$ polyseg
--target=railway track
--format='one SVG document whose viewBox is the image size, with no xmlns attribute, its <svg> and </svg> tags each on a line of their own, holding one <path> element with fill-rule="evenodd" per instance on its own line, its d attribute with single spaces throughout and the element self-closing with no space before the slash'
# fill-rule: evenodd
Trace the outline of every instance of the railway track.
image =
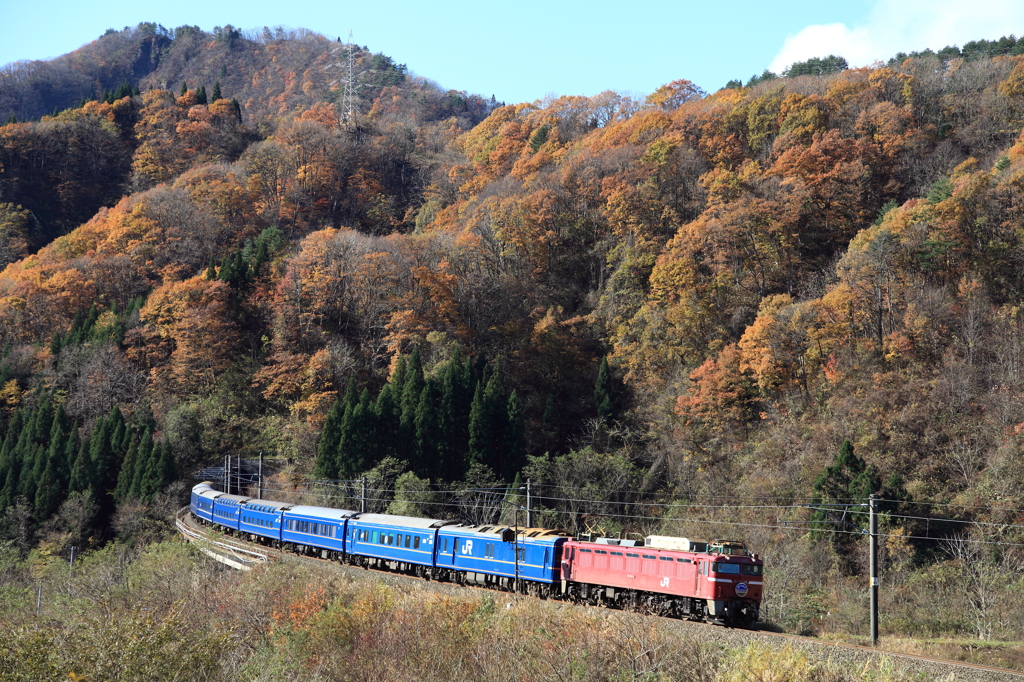
<svg viewBox="0 0 1024 682">
<path fill-rule="evenodd" d="M 984 665 L 885 650 L 850 644 L 826 642 L 809 637 L 761 630 L 742 630 L 666 618 L 667 626 L 686 636 L 716 640 L 729 647 L 740 647 L 759 642 L 776 649 L 784 642 L 816 659 L 846 662 L 864 666 L 885 658 L 905 669 L 927 675 L 925 679 L 966 680 L 981 682 L 1024 681 L 1024 672 Z M 430 585 L 430 589 L 462 591 L 470 589 L 494 594 L 494 590 L 476 586 L 464 586 L 427 580 L 408 575 L 351 566 L 318 557 L 295 554 L 229 537 L 211 538 L 208 528 L 196 523 L 187 506 L 177 513 L 176 527 L 188 541 L 196 543 L 205 554 L 224 564 L 240 570 L 247 570 L 270 561 L 284 559 L 314 562 L 353 577 L 371 573 L 396 584 L 410 587 Z M 572 607 L 568 602 L 552 601 L 553 604 Z M 540 599 L 522 594 L 518 598 Z"/>
</svg>

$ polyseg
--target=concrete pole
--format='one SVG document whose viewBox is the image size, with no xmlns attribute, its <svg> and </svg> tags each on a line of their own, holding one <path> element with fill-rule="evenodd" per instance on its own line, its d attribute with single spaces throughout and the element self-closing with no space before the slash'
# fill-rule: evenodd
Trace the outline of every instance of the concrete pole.
<svg viewBox="0 0 1024 682">
<path fill-rule="evenodd" d="M 870 565 L 870 606 L 871 614 L 870 619 L 871 641 L 872 648 L 877 646 L 878 636 L 878 593 L 879 585 L 877 555 L 877 496 L 873 493 L 869 498 Z"/>
<path fill-rule="evenodd" d="M 261 451 L 259 454 L 259 470 L 258 477 L 259 475 L 258 490 L 258 499 L 262 500 L 263 490 L 263 454 Z"/>
<path fill-rule="evenodd" d="M 527 479 L 526 484 L 526 507 L 527 513 L 526 526 L 530 528 L 534 527 L 533 519 L 532 500 L 532 483 L 531 479 Z"/>
</svg>

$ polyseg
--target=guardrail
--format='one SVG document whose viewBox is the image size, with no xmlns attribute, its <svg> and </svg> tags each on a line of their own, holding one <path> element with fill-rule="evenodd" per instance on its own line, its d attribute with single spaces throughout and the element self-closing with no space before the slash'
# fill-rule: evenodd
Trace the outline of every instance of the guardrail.
<svg viewBox="0 0 1024 682">
<path fill-rule="evenodd" d="M 253 566 L 266 563 L 270 560 L 267 555 L 230 544 L 211 540 L 201 533 L 189 527 L 182 519 L 184 513 L 188 512 L 187 506 L 176 515 L 176 526 L 179 532 L 190 542 L 196 543 L 200 551 L 217 561 L 238 570 L 251 570 Z"/>
</svg>

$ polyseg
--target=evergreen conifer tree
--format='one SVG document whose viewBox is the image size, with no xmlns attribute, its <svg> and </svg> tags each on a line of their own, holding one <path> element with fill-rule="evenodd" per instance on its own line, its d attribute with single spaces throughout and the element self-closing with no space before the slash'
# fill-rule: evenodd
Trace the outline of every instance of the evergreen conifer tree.
<svg viewBox="0 0 1024 682">
<path fill-rule="evenodd" d="M 393 395 L 398 403 L 400 403 L 405 382 L 407 365 L 406 357 L 404 354 L 399 356 L 396 366 L 389 380 L 393 388 Z"/>
<path fill-rule="evenodd" d="M 34 499 L 34 517 L 41 521 L 50 517 L 58 508 L 63 498 L 63 491 L 61 490 L 56 469 L 57 464 L 56 457 L 48 457 L 47 463 L 38 485 Z"/>
<path fill-rule="evenodd" d="M 468 448 L 469 460 L 471 464 L 485 464 L 489 458 L 487 438 L 487 427 L 486 410 L 484 398 L 484 385 L 478 381 L 472 402 L 468 429 L 469 433 Z"/>
<path fill-rule="evenodd" d="M 73 465 L 71 471 L 69 483 L 69 493 L 82 492 L 87 492 L 91 490 L 93 486 L 93 472 L 91 459 L 89 455 L 88 442 L 81 442 Z"/>
<path fill-rule="evenodd" d="M 433 379 L 425 382 L 420 398 L 415 417 L 416 441 L 415 458 L 411 464 L 414 472 L 419 476 L 429 478 L 434 478 L 445 473 L 439 461 L 439 444 L 442 439 L 442 435 L 438 418 L 437 407 L 440 400 L 440 393 Z"/>
<path fill-rule="evenodd" d="M 115 498 L 119 503 L 129 499 L 135 472 L 138 448 L 138 441 L 133 439 L 128 446 L 120 471 L 118 478 L 117 486 L 115 490 Z"/>
<path fill-rule="evenodd" d="M 847 438 L 842 444 L 834 462 L 823 471 L 814 482 L 812 501 L 817 504 L 856 503 L 865 503 L 869 495 L 879 490 L 881 486 L 876 468 L 855 454 L 852 444 Z M 832 528 L 826 515 L 821 512 L 813 512 L 812 517 L 812 528 Z M 841 541 L 848 538 L 833 537 L 833 541 Z M 863 521 L 854 517 L 853 522 Z"/>
<path fill-rule="evenodd" d="M 13 503 L 16 495 L 15 488 L 15 476 L 13 471 L 8 473 L 7 477 L 2 488 L 0 488 L 0 513 L 4 513 Z"/>
<path fill-rule="evenodd" d="M 316 478 L 329 480 L 337 478 L 337 462 L 338 446 L 340 441 L 343 412 L 340 401 L 335 401 L 328 413 L 323 426 L 317 448 L 317 456 L 314 474 Z"/>
<path fill-rule="evenodd" d="M 70 474 L 75 463 L 79 451 L 81 447 L 80 437 L 77 428 L 69 428 L 69 432 L 64 449 L 64 470 L 66 473 L 68 484 L 70 486 Z"/>
<path fill-rule="evenodd" d="M 185 96 L 188 92 L 187 82 L 183 81 L 182 84 L 180 91 L 179 96 Z"/>
<path fill-rule="evenodd" d="M 152 438 L 151 430 L 147 427 L 140 441 L 136 456 L 131 485 L 128 492 L 129 497 L 137 499 L 145 499 L 148 489 L 148 475 L 152 465 L 154 444 Z"/>
<path fill-rule="evenodd" d="M 414 348 L 408 359 L 402 391 L 401 402 L 401 417 L 398 434 L 398 447 L 399 457 L 408 461 L 415 459 L 417 455 L 417 446 L 415 421 L 420 399 L 425 383 L 418 348 Z"/>
<path fill-rule="evenodd" d="M 369 400 L 368 391 L 364 390 L 362 396 L 353 407 L 345 409 L 342 423 L 341 436 L 339 440 L 338 477 L 344 479 L 351 479 L 364 470 L 368 461 L 372 458 L 373 442 L 375 435 L 374 412 Z"/>
<path fill-rule="evenodd" d="M 60 353 L 63 348 L 64 339 L 60 332 L 55 331 L 51 339 L 50 346 L 49 346 L 51 354 L 55 359 L 55 362 Z"/>
<path fill-rule="evenodd" d="M 394 386 L 387 382 L 379 393 L 374 405 L 375 421 L 377 428 L 378 456 L 382 459 L 388 457 L 398 457 L 396 435 L 400 424 L 401 416 L 399 405 L 395 399 L 395 393 Z"/>
<path fill-rule="evenodd" d="M 79 339 L 79 343 L 86 343 L 90 338 L 96 323 L 99 316 L 99 311 L 95 303 L 92 303 L 80 330 Z"/>
<path fill-rule="evenodd" d="M 161 480 L 160 491 L 163 490 L 177 479 L 178 475 L 177 465 L 171 444 L 165 440 L 160 450 L 160 456 L 158 464 L 158 468 L 161 475 Z"/>
<path fill-rule="evenodd" d="M 215 83 L 212 93 L 212 97 L 211 101 L 216 101 L 222 99 L 221 87 L 218 79 Z"/>
<path fill-rule="evenodd" d="M 34 501 L 37 489 L 37 484 L 45 469 L 46 455 L 46 450 L 43 445 L 36 443 L 31 443 L 31 453 L 25 458 L 22 470 L 23 473 L 19 488 L 19 494 L 29 500 Z"/>
<path fill-rule="evenodd" d="M 197 91 L 197 103 L 201 105 L 206 105 L 208 102 L 207 93 L 204 85 L 201 85 Z"/>
<path fill-rule="evenodd" d="M 43 394 L 36 408 L 33 420 L 33 428 L 32 439 L 34 443 L 39 444 L 47 445 L 48 443 L 54 415 L 50 398 L 48 394 Z"/>
<path fill-rule="evenodd" d="M 95 474 L 94 483 L 94 498 L 102 504 L 102 500 L 108 491 L 112 491 L 116 487 L 117 461 L 110 447 L 110 425 L 108 419 L 100 418 L 94 427 L 89 444 L 89 452 Z"/>
</svg>

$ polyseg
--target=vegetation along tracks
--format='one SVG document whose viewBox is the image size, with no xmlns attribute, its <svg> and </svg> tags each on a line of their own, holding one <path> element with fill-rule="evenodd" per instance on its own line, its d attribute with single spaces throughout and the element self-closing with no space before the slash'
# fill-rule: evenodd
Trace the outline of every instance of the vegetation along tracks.
<svg viewBox="0 0 1024 682">
<path fill-rule="evenodd" d="M 758 643 L 777 649 L 781 641 L 813 658 L 860 665 L 866 665 L 882 656 L 888 658 L 894 666 L 921 673 L 929 679 L 976 680 L 981 682 L 1019 680 L 1024 679 L 1024 672 L 926 656 L 888 651 L 850 644 L 829 642 L 803 636 L 760 630 L 734 629 L 681 620 L 665 619 L 673 630 L 682 636 L 710 640 L 727 647 L 740 647 Z M 315 562 L 350 577 L 357 577 L 371 571 L 395 586 L 429 585 L 429 589 L 444 592 L 472 589 L 494 592 L 487 588 L 429 581 L 414 576 L 367 568 L 360 568 L 313 556 L 299 555 L 230 537 L 212 537 L 209 529 L 197 523 L 186 506 L 177 513 L 176 526 L 185 539 L 198 545 L 203 552 L 220 562 L 240 570 L 249 570 L 254 566 L 276 559 L 285 559 Z M 565 602 L 553 601 L 552 605 L 568 608 L 575 606 Z"/>
</svg>

